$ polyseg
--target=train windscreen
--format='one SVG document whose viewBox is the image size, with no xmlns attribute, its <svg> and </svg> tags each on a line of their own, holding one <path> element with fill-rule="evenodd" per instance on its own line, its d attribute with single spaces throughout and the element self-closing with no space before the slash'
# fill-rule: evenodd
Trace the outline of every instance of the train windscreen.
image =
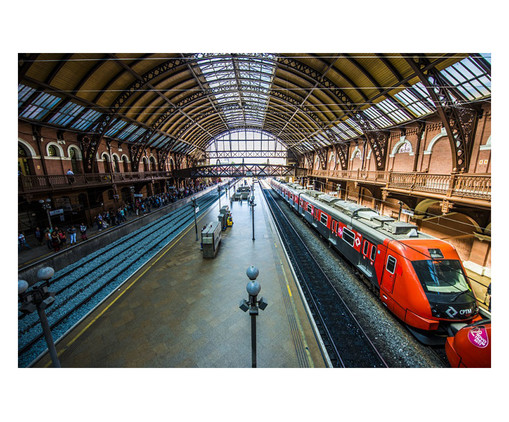
<svg viewBox="0 0 509 422">
<path fill-rule="evenodd" d="M 466 278 L 460 263 L 458 260 L 421 260 L 412 262 L 415 271 L 426 292 L 441 293 L 457 293 L 469 291 L 471 290 L 466 280 Z"/>
</svg>

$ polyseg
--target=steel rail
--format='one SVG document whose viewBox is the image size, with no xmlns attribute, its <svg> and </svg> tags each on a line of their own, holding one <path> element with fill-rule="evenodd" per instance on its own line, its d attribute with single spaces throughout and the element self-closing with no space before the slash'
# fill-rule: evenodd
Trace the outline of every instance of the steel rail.
<svg viewBox="0 0 509 422">
<path fill-rule="evenodd" d="M 366 333 L 328 277 L 314 258 L 302 239 L 295 230 L 271 194 L 268 189 L 263 190 L 277 226 L 296 272 L 303 291 L 325 345 L 334 367 L 389 367 L 386 363 Z"/>
<path fill-rule="evenodd" d="M 124 266 L 119 266 L 117 271 L 113 272 L 100 286 L 91 286 L 100 282 L 100 276 L 95 278 L 92 282 L 80 289 L 72 296 L 76 298 L 79 294 L 85 293 L 85 298 L 81 299 L 67 311 L 63 312 L 56 320 L 51 322 L 51 329 L 52 331 L 59 327 L 64 321 L 69 319 L 72 315 L 82 309 L 96 297 L 101 292 L 108 287 L 124 273 L 128 272 L 135 263 L 131 263 Z M 23 344 L 18 350 L 18 360 L 23 355 L 30 352 L 37 344 L 42 341 L 43 335 L 40 333 L 34 336 L 25 343 L 24 345 L 22 339 L 18 339 L 19 344 Z M 189 215 L 185 218 L 178 220 L 179 224 L 175 224 L 169 235 L 175 234 L 174 239 L 181 231 L 182 227 L 187 227 L 194 219 L 194 213 L 188 211 Z M 149 255 L 153 250 L 160 249 L 161 244 L 167 244 L 167 239 L 168 233 L 164 232 L 164 238 L 154 241 L 151 248 L 143 252 L 140 258 Z M 214 192 L 201 198 L 209 197 L 204 202 L 204 211 L 217 200 L 216 196 Z M 42 353 L 27 366 L 33 365 L 43 354 L 45 346 L 42 346 Z M 85 316 L 89 314 L 102 303 L 103 299 L 95 306 L 87 312 Z M 69 330 L 68 329 L 65 333 L 57 337 L 56 342 L 65 336 Z M 179 217 L 185 214 L 187 207 L 183 207 L 184 211 L 178 213 Z M 53 313 L 58 311 L 62 307 L 66 305 L 64 303 L 60 308 L 51 309 Z M 83 276 L 75 282 L 83 281 Z M 29 326 L 25 331 L 28 333 L 31 329 Z M 91 292 L 86 293 L 86 289 L 91 289 Z M 115 289 L 120 287 L 116 285 Z M 137 258 L 136 262 L 140 262 Z"/>
</svg>

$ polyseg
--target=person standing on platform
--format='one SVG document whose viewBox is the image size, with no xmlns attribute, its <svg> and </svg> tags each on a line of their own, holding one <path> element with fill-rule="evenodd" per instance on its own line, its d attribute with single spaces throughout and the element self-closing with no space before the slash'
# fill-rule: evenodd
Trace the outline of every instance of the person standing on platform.
<svg viewBox="0 0 509 422">
<path fill-rule="evenodd" d="M 55 252 L 58 252 L 60 249 L 60 243 L 61 243 L 57 232 L 55 229 L 51 234 L 51 238 L 52 246 Z"/>
<path fill-rule="evenodd" d="M 36 227 L 35 233 L 35 237 L 39 244 L 40 245 L 42 245 L 43 239 L 43 235 L 39 227 Z"/>
<path fill-rule="evenodd" d="M 96 216 L 97 228 L 98 226 L 98 231 L 102 231 L 103 225 L 102 223 L 103 219 L 101 214 L 100 213 Z"/>
<path fill-rule="evenodd" d="M 72 227 L 68 230 L 70 239 L 70 244 L 76 243 L 76 233 L 77 231 L 74 225 L 72 225 Z"/>
<path fill-rule="evenodd" d="M 31 248 L 26 241 L 26 239 L 23 232 L 21 232 L 18 237 L 19 250 L 21 251 L 24 247 L 25 248 L 31 249 Z"/>
<path fill-rule="evenodd" d="M 64 248 L 65 248 L 67 239 L 65 232 L 62 230 L 58 230 L 58 236 L 60 240 L 61 247 Z"/>
<path fill-rule="evenodd" d="M 51 231 L 47 226 L 44 232 L 44 237 L 46 241 L 47 246 L 49 250 L 53 249 L 51 235 Z"/>
<path fill-rule="evenodd" d="M 80 228 L 81 237 L 82 241 L 87 240 L 87 226 L 83 223 L 81 223 Z"/>
</svg>

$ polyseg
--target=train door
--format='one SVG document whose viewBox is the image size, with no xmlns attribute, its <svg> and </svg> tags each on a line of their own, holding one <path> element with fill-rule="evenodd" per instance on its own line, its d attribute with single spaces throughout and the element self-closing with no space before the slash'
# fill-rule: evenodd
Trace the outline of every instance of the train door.
<svg viewBox="0 0 509 422">
<path fill-rule="evenodd" d="M 374 250 L 374 254 L 375 256 L 373 260 L 374 262 L 374 266 L 379 286 L 381 286 L 382 282 L 382 277 L 384 272 L 384 268 L 386 252 L 387 248 L 383 245 L 373 245 L 375 249 Z M 371 253 L 370 258 L 372 257 L 373 253 L 373 248 Z"/>
<path fill-rule="evenodd" d="M 383 274 L 382 283 L 382 287 L 386 292 L 391 293 L 393 292 L 396 275 L 396 270 L 398 263 L 397 257 L 389 251 L 387 254 L 385 262 L 385 266 Z"/>
<path fill-rule="evenodd" d="M 337 221 L 333 219 L 331 219 L 329 241 L 335 245 L 337 244 Z"/>
<path fill-rule="evenodd" d="M 375 247 L 369 241 L 365 240 L 362 246 L 362 249 L 358 267 L 367 277 L 371 279 L 372 275 L 372 270 L 373 268 L 369 258 L 371 248 L 369 247 Z"/>
</svg>

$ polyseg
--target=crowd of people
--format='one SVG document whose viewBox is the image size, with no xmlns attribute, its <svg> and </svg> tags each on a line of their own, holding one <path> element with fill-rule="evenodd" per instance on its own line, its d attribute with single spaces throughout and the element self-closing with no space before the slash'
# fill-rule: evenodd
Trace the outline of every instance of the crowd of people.
<svg viewBox="0 0 509 422">
<path fill-rule="evenodd" d="M 126 222 L 131 218 L 149 213 L 153 210 L 170 204 L 202 190 L 212 185 L 212 183 L 201 183 L 194 188 L 190 187 L 178 189 L 172 189 L 168 192 L 163 193 L 144 198 L 135 198 L 134 201 L 130 201 L 116 209 L 111 208 L 97 214 L 94 218 L 92 224 L 97 227 L 97 231 L 101 231 L 111 226 L 117 226 Z M 71 225 L 67 228 L 51 227 L 47 227 L 42 231 L 38 226 L 34 232 L 35 239 L 39 246 L 46 244 L 48 249 L 57 252 L 69 245 L 77 244 L 77 234 L 79 230 L 81 242 L 87 240 L 87 230 L 90 228 L 84 223 L 77 225 Z M 25 249 L 33 249 L 28 243 L 23 231 L 18 234 L 18 251 Z"/>
<path fill-rule="evenodd" d="M 81 236 L 81 240 L 87 240 L 87 232 L 88 228 L 83 222 L 78 226 L 72 225 L 66 229 L 63 229 L 56 226 L 54 227 L 46 227 L 43 232 L 38 226 L 35 230 L 34 236 L 39 246 L 46 244 L 48 249 L 57 252 L 66 247 L 69 238 L 69 246 L 77 242 L 77 232 L 80 231 Z M 31 248 L 26 239 L 23 232 L 21 232 L 18 237 L 18 250 L 20 251 L 25 248 L 30 250 Z"/>
</svg>

